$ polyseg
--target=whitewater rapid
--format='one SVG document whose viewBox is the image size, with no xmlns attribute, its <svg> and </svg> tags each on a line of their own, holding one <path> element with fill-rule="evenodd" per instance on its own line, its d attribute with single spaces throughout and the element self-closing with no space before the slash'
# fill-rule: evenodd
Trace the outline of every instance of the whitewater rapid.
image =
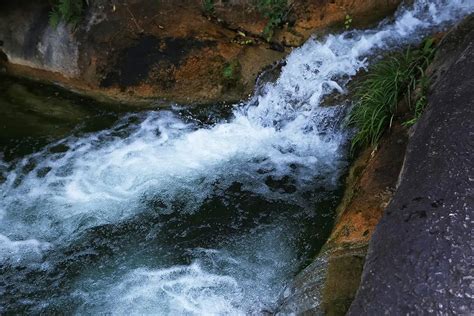
<svg viewBox="0 0 474 316">
<path fill-rule="evenodd" d="M 428 1 L 417 0 L 412 7 L 399 9 L 393 21 L 384 22 L 374 29 L 330 35 L 322 40 L 312 38 L 288 56 L 277 81 L 265 84 L 248 102 L 235 105 L 232 116 L 206 127 L 180 116 L 179 110 L 162 110 L 125 116 L 111 128 L 103 131 L 65 138 L 47 146 L 41 151 L 14 162 L 0 162 L 4 180 L 0 185 L 0 264 L 11 266 L 23 266 L 46 273 L 55 263 L 49 259 L 55 250 L 73 245 L 93 228 L 131 222 L 142 216 L 194 216 L 211 197 L 221 192 L 224 197 L 235 183 L 240 183 L 239 192 L 247 192 L 276 204 L 284 202 L 311 213 L 311 205 L 303 193 L 315 189 L 315 181 L 328 192 L 337 188 L 341 172 L 346 164 L 345 146 L 348 136 L 343 123 L 349 104 L 336 104 L 330 107 L 321 106 L 322 100 L 329 95 L 346 93 L 346 86 L 353 76 L 367 67 L 371 57 L 387 50 L 418 42 L 428 32 L 457 20 L 474 11 L 474 0 Z M 160 252 L 161 246 L 146 254 L 147 261 L 137 259 L 141 253 L 133 247 L 123 250 L 123 256 L 103 269 L 95 266 L 68 283 L 68 293 L 35 304 L 35 312 L 73 300 L 75 313 L 150 314 L 239 314 L 254 313 L 271 308 L 283 286 L 299 264 L 294 242 L 288 235 L 297 234 L 298 226 L 275 214 L 275 220 L 212 243 L 212 247 L 178 248 L 186 253 L 186 259 L 173 262 L 172 249 Z M 289 189 L 273 189 L 268 180 L 290 182 Z M 186 234 L 186 227 L 180 227 L 173 234 Z M 144 234 L 152 236 L 152 229 Z"/>
</svg>

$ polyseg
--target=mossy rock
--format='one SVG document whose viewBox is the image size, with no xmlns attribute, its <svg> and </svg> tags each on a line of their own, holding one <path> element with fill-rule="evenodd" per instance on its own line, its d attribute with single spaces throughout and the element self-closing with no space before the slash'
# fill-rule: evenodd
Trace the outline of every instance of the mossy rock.
<svg viewBox="0 0 474 316">
<path fill-rule="evenodd" d="M 364 246 L 358 249 L 351 249 L 342 251 L 338 250 L 334 252 L 329 258 L 327 274 L 323 291 L 322 304 L 322 309 L 326 315 L 331 316 L 345 315 L 349 308 L 354 298 L 360 283 L 360 279 L 364 265 L 367 248 L 368 247 Z"/>
</svg>

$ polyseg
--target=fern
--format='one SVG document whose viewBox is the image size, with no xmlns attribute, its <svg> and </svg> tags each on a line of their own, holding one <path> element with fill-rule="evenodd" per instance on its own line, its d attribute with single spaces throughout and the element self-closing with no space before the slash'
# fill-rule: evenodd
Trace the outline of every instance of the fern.
<svg viewBox="0 0 474 316">
<path fill-rule="evenodd" d="M 52 27 L 56 28 L 61 21 L 63 21 L 70 26 L 75 29 L 82 18 L 85 6 L 84 0 L 57 0 L 57 1 L 50 13 L 49 18 L 49 22 Z"/>
<path fill-rule="evenodd" d="M 52 9 L 49 14 L 49 23 L 51 27 L 56 28 L 58 28 L 57 27 L 61 20 L 61 16 L 59 12 L 56 9 Z"/>
</svg>

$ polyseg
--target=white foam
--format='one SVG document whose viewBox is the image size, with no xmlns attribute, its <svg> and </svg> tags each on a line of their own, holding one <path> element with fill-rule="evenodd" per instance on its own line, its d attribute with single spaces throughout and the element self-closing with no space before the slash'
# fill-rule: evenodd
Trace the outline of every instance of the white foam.
<svg viewBox="0 0 474 316">
<path fill-rule="evenodd" d="M 106 310 L 115 315 L 184 315 L 188 314 L 197 315 L 245 315 L 230 303 L 234 300 L 238 300 L 239 292 L 236 280 L 231 277 L 207 273 L 195 262 L 189 266 L 175 266 L 171 268 L 158 270 L 136 269 L 127 274 L 125 278 L 118 284 L 111 288 L 105 293 L 105 297 L 93 297 L 93 303 L 103 302 L 104 306 L 97 306 L 99 312 Z M 74 295 L 83 299 L 89 298 L 87 293 L 77 291 Z M 95 311 L 90 305 L 86 305 L 79 313 Z"/>
<path fill-rule="evenodd" d="M 27 263 L 36 262 L 40 262 L 43 258 L 44 252 L 50 248 L 50 244 L 33 239 L 17 241 L 13 241 L 4 235 L 0 234 L 0 265 L 17 265 Z"/>
<path fill-rule="evenodd" d="M 22 164 L 27 165 L 32 159 L 37 162 L 37 168 L 25 175 L 18 187 L 15 182 L 22 172 L 20 167 L 8 176 L 6 183 L 2 186 L 4 197 L 0 205 L 8 211 L 4 216 L 10 227 L 19 232 L 20 228 L 10 226 L 20 213 L 29 213 L 37 224 L 38 231 L 26 230 L 30 233 L 40 234 L 45 238 L 55 238 L 59 236 L 70 236 L 79 228 L 76 224 L 85 223 L 80 230 L 91 226 L 120 220 L 142 211 L 150 196 L 158 196 L 161 201 L 170 207 L 172 201 L 181 195 L 185 196 L 187 206 L 183 207 L 182 212 L 193 212 L 210 193 L 216 180 L 229 183 L 238 178 L 247 184 L 249 189 L 265 190 L 265 186 L 257 178 L 257 169 L 266 166 L 276 175 L 283 175 L 290 164 L 296 164 L 308 170 L 309 174 L 334 172 L 341 156 L 339 152 L 340 139 L 331 134 L 331 141 L 314 133 L 309 138 L 291 128 L 279 130 L 254 123 L 245 116 L 239 115 L 232 122 L 219 124 L 213 127 L 197 129 L 183 122 L 169 112 L 160 111 L 150 113 L 128 138 L 122 139 L 111 136 L 112 130 L 79 139 L 65 141 L 70 148 L 66 153 L 51 155 L 48 151 L 26 159 Z M 45 176 L 38 176 L 38 170 L 51 169 Z"/>
<path fill-rule="evenodd" d="M 266 229 L 259 229 L 248 235 L 244 235 L 226 245 L 224 249 L 209 249 L 201 248 L 188 250 L 195 261 L 189 265 L 179 265 L 162 269 L 139 268 L 133 269 L 124 275 L 118 277 L 112 282 L 108 279 L 97 277 L 82 279 L 72 295 L 82 303 L 77 313 L 101 313 L 105 311 L 118 315 L 247 315 L 271 309 L 271 305 L 278 297 L 281 286 L 296 268 L 286 259 L 294 256 L 295 248 L 285 235 L 289 232 L 278 226 L 273 226 Z"/>
</svg>

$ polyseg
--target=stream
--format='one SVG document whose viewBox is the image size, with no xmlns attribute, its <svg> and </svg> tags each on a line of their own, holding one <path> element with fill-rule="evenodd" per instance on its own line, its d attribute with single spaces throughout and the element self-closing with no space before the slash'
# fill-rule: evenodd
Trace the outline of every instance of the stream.
<svg viewBox="0 0 474 316">
<path fill-rule="evenodd" d="M 298 271 L 308 265 L 328 238 L 333 222 L 335 209 L 342 195 L 344 175 L 349 163 L 347 144 L 351 134 L 344 120 L 352 104 L 348 101 L 338 101 L 330 106 L 321 105 L 327 96 L 347 93 L 347 85 L 355 75 L 386 51 L 417 43 L 430 32 L 443 29 L 474 10 L 473 0 L 417 0 L 411 7 L 399 9 L 394 18 L 368 30 L 357 30 L 311 39 L 287 56 L 277 81 L 261 84 L 249 100 L 230 106 L 217 105 L 200 108 L 177 106 L 149 111 L 138 111 L 124 106 L 120 108 L 83 98 L 58 88 L 7 77 L 0 77 L 0 285 L 0 313 L 93 314 L 236 315 L 273 313 L 280 294 Z"/>
</svg>

